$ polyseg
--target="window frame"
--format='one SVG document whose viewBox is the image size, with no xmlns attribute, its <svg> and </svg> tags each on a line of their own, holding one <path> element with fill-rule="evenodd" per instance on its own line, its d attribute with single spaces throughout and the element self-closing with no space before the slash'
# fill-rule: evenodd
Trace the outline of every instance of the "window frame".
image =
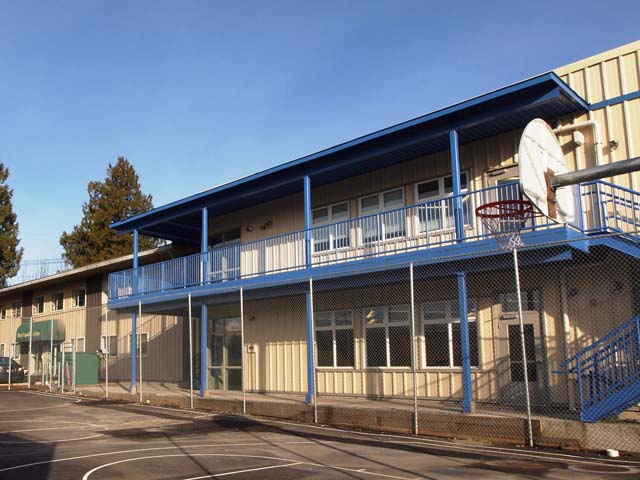
<svg viewBox="0 0 640 480">
<path fill-rule="evenodd" d="M 86 288 L 82 287 L 80 287 L 72 290 L 71 299 L 71 307 L 74 308 L 85 308 L 86 306 Z M 82 304 L 80 305 L 78 301 L 79 297 L 80 299 L 79 293 L 82 292 Z"/>
<path fill-rule="evenodd" d="M 20 301 L 15 301 L 17 302 L 12 302 L 12 311 L 14 318 L 17 317 L 21 317 L 22 315 L 22 302 Z"/>
<path fill-rule="evenodd" d="M 410 358 L 407 366 L 390 366 L 391 354 L 389 336 L 389 328 L 392 327 L 404 326 L 409 327 L 409 332 L 411 332 L 411 312 L 409 304 L 395 304 L 391 305 L 381 305 L 362 308 L 362 327 L 363 343 L 364 347 L 363 352 L 363 369 L 375 369 L 402 370 L 411 369 L 411 360 Z M 383 327 L 385 331 L 385 346 L 386 366 L 369 366 L 367 359 L 368 355 L 367 334 L 367 329 L 382 329 Z M 384 322 L 368 325 L 366 321 L 366 312 L 373 309 L 382 309 L 384 312 Z M 389 311 L 394 309 L 404 309 L 407 315 L 407 320 L 402 322 L 389 322 Z M 415 341 L 410 336 L 410 342 Z"/>
<path fill-rule="evenodd" d="M 423 302 L 420 305 L 420 348 L 421 352 L 420 369 L 459 370 L 463 369 L 462 365 L 455 365 L 454 357 L 453 338 L 453 329 L 452 325 L 461 323 L 460 318 L 454 316 L 454 310 L 457 305 L 457 300 L 439 300 L 441 301 Z M 425 326 L 429 324 L 434 325 L 447 325 L 448 351 L 449 365 L 427 365 L 427 339 L 425 333 Z M 482 352 L 480 346 L 479 315 L 479 311 L 477 299 L 468 299 L 468 313 L 469 323 L 475 323 L 476 327 L 477 359 L 477 365 L 471 365 L 471 369 L 480 369 L 482 362 Z M 446 305 L 444 321 L 428 321 L 425 319 L 426 307 L 430 305 Z M 472 303 L 475 307 L 469 308 Z"/>
<path fill-rule="evenodd" d="M 7 309 L 5 306 L 1 306 L 0 309 L 0 320 L 5 320 L 7 317 Z"/>
<path fill-rule="evenodd" d="M 9 344 L 13 346 L 13 352 L 9 352 L 10 356 L 14 360 L 19 360 L 21 355 L 20 350 L 20 344 L 17 342 Z"/>
<path fill-rule="evenodd" d="M 40 314 L 45 313 L 45 304 L 44 295 L 33 296 L 32 304 L 33 310 L 32 315 Z M 42 309 L 38 308 L 37 309 L 39 302 L 42 306 Z"/>
<path fill-rule="evenodd" d="M 359 224 L 360 242 L 362 246 L 368 246 L 377 244 L 388 241 L 393 241 L 407 237 L 407 228 L 406 197 L 405 186 L 402 185 L 397 187 L 375 193 L 362 196 L 358 198 L 358 211 L 361 217 Z M 405 210 L 401 217 L 403 234 L 400 235 L 388 236 L 387 223 L 385 219 L 385 214 L 398 210 Z M 368 240 L 365 234 L 366 229 L 367 218 L 381 215 L 383 216 L 379 233 L 376 225 L 376 239 Z M 402 206 L 384 207 L 384 195 L 396 191 L 402 192 Z M 363 200 L 375 196 L 378 198 L 378 207 L 375 211 L 364 213 L 362 205 Z"/>
<path fill-rule="evenodd" d="M 324 366 L 316 365 L 318 369 L 329 369 L 352 370 L 356 368 L 356 345 L 355 328 L 354 311 L 351 309 L 339 309 L 341 310 L 323 311 L 314 312 L 314 335 L 319 331 L 332 331 L 332 354 L 333 366 Z M 353 335 L 353 340 L 352 344 L 353 350 L 353 365 L 349 366 L 337 366 L 337 354 L 336 331 L 338 330 L 351 330 Z M 315 316 L 318 314 L 327 314 L 331 314 L 331 325 L 318 327 L 315 321 Z M 336 325 L 335 321 L 337 313 L 343 313 L 348 312 L 351 317 L 351 325 Z M 317 365 L 317 342 L 314 341 L 315 347 L 316 363 Z"/>
<path fill-rule="evenodd" d="M 10 357 L 10 355 L 6 355 L 6 353 L 11 353 L 9 352 L 5 352 L 6 346 L 6 344 L 4 343 L 0 343 L 0 357 L 4 357 L 6 356 Z"/>
<path fill-rule="evenodd" d="M 323 253 L 342 250 L 351 248 L 350 227 L 348 223 L 351 219 L 351 205 L 349 200 L 343 201 L 315 208 L 312 211 L 312 232 L 316 232 L 320 230 L 328 230 L 328 237 L 326 241 L 328 242 L 328 248 L 324 249 L 316 249 L 316 239 L 312 233 L 312 245 L 313 253 Z M 346 245 L 342 246 L 336 246 L 338 241 L 342 238 L 335 235 L 335 228 L 326 228 L 332 225 L 342 224 L 347 223 L 346 241 Z M 347 205 L 347 214 L 346 218 L 336 220 L 334 217 L 333 208 L 342 205 Z M 313 217 L 314 212 L 327 208 L 327 220 L 322 222 L 315 223 Z"/>
<path fill-rule="evenodd" d="M 142 357 L 149 357 L 149 332 L 138 332 L 136 335 L 137 345 L 137 349 L 139 353 L 141 350 L 142 339 L 141 338 L 142 336 L 146 336 L 147 352 L 144 354 L 137 353 L 137 357 L 143 356 Z M 130 332 L 127 337 L 127 352 L 128 356 L 131 356 L 131 338 L 132 334 Z"/>
<path fill-rule="evenodd" d="M 63 311 L 64 309 L 64 294 L 63 290 L 58 292 L 53 292 L 51 295 L 52 312 Z M 60 304 L 60 308 L 58 308 L 58 303 Z"/>
<path fill-rule="evenodd" d="M 109 343 L 113 337 L 115 339 L 115 343 L 116 349 L 114 354 L 109 347 L 108 352 L 109 357 L 118 357 L 119 355 L 118 335 L 116 334 L 112 334 L 114 335 L 101 335 L 101 350 L 106 354 L 107 354 L 107 350 L 105 347 L 108 341 Z"/>
<path fill-rule="evenodd" d="M 453 182 L 453 175 L 449 174 L 424 180 L 414 184 L 414 194 L 417 216 L 417 230 L 420 234 L 441 233 L 455 230 L 455 221 L 454 214 L 447 215 L 447 200 L 453 197 L 453 191 L 450 193 L 446 193 L 445 180 L 450 177 Z M 439 211 L 440 213 L 440 228 L 433 229 L 422 226 L 428 222 L 427 218 L 423 223 L 420 217 L 420 207 L 428 203 L 432 205 L 440 201 Z M 419 198 L 419 186 L 435 181 L 438 181 L 438 191 L 439 195 L 432 198 L 424 199 Z M 468 218 L 465 220 L 465 209 L 463 204 L 463 228 L 473 228 L 473 198 L 469 196 L 470 205 L 468 209 Z M 460 176 L 466 176 L 466 188 L 461 188 L 461 194 L 468 193 L 471 191 L 471 170 L 464 170 L 460 172 Z M 451 226 L 447 226 L 451 217 Z"/>
</svg>

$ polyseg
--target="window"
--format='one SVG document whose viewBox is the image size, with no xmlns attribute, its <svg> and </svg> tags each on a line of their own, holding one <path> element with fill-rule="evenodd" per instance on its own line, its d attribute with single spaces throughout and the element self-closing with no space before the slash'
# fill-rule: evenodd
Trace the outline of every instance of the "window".
<svg viewBox="0 0 640 480">
<path fill-rule="evenodd" d="M 426 202 L 425 204 L 418 207 L 419 224 L 421 233 L 436 231 L 444 229 L 451 229 L 455 227 L 454 212 L 453 189 L 453 183 L 452 176 L 450 175 L 416 184 L 416 197 L 418 202 Z M 462 201 L 463 222 L 466 227 L 471 224 L 471 205 L 469 196 L 463 196 Z M 469 188 L 469 176 L 468 172 L 462 172 L 460 176 L 461 192 L 468 192 Z"/>
<path fill-rule="evenodd" d="M 317 356 L 317 363 L 318 367 L 355 367 L 354 343 L 353 320 L 353 312 L 349 310 L 342 311 L 316 312 L 314 313 Z"/>
<path fill-rule="evenodd" d="M 2 306 L 1 308 L 0 306 L 0 319 L 6 319 L 7 317 L 7 311 L 6 307 Z"/>
<path fill-rule="evenodd" d="M 367 244 L 383 240 L 388 240 L 406 236 L 406 212 L 400 208 L 404 206 L 404 192 L 403 188 L 396 189 L 364 197 L 360 199 L 360 213 L 367 216 L 361 220 L 361 224 L 363 239 L 363 243 Z M 372 215 L 378 213 L 380 215 Z"/>
<path fill-rule="evenodd" d="M 72 292 L 72 308 L 74 308 L 85 307 L 86 301 L 86 292 L 84 288 L 79 288 L 81 289 L 74 289 Z"/>
<path fill-rule="evenodd" d="M 52 310 L 55 311 L 63 310 L 64 308 L 64 296 L 63 292 L 57 292 L 52 294 Z"/>
<path fill-rule="evenodd" d="M 462 367 L 461 332 L 461 326 L 459 318 L 459 310 L 457 301 L 429 302 L 422 305 L 425 363 L 425 367 Z M 470 362 L 472 366 L 478 366 L 478 334 L 476 318 L 477 304 L 475 300 L 469 299 L 468 304 Z"/>
<path fill-rule="evenodd" d="M 350 227 L 348 220 L 349 218 L 349 202 L 343 202 L 329 206 L 315 209 L 312 213 L 312 222 L 314 227 L 320 227 L 313 230 L 313 244 L 314 252 L 321 252 L 336 249 L 350 247 L 349 233 Z"/>
<path fill-rule="evenodd" d="M 137 342 L 137 346 L 138 350 L 137 355 L 148 356 L 148 333 L 144 332 L 136 334 Z M 127 348 L 130 355 L 131 353 L 131 334 L 129 334 L 128 337 Z"/>
<path fill-rule="evenodd" d="M 118 356 L 118 339 L 117 335 L 108 335 L 101 337 L 101 349 L 105 354 L 109 353 L 109 356 Z"/>
<path fill-rule="evenodd" d="M 5 344 L 3 343 L 1 344 L 0 345 L 0 357 L 4 357 L 5 355 Z"/>
<path fill-rule="evenodd" d="M 16 302 L 12 303 L 12 308 L 14 317 L 17 317 L 22 316 L 22 303 L 20 302 Z"/>
<path fill-rule="evenodd" d="M 18 343 L 14 343 L 12 344 L 13 352 L 13 357 L 15 360 L 19 360 L 20 358 L 20 344 Z"/>
<path fill-rule="evenodd" d="M 411 365 L 411 341 L 410 318 L 408 306 L 404 305 L 388 306 L 368 308 L 363 310 L 365 329 L 366 367 L 407 367 Z"/>
<path fill-rule="evenodd" d="M 78 339 L 72 339 L 71 342 L 71 347 L 73 352 L 73 346 L 75 342 L 76 344 L 76 352 L 85 352 L 85 338 L 81 337 L 76 338 Z"/>
<path fill-rule="evenodd" d="M 44 313 L 44 296 L 38 296 L 33 298 L 33 313 L 36 314 L 40 313 Z"/>
<path fill-rule="evenodd" d="M 521 290 L 522 310 L 539 311 L 540 309 L 540 296 L 538 290 Z M 498 302 L 501 306 L 502 313 L 518 313 L 518 305 L 517 292 L 506 292 L 498 295 Z"/>
</svg>

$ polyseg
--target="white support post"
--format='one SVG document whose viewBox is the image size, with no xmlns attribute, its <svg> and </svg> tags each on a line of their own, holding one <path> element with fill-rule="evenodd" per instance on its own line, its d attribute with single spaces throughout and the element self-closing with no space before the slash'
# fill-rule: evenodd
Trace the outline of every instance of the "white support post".
<svg viewBox="0 0 640 480">
<path fill-rule="evenodd" d="M 188 324 L 189 340 L 189 370 L 190 392 L 190 408 L 193 409 L 194 407 L 193 376 L 193 337 L 192 314 L 192 309 L 191 292 L 188 295 L 188 318 L 189 326 Z"/>
<path fill-rule="evenodd" d="M 8 390 L 11 390 L 11 372 L 12 368 L 11 368 L 15 354 L 15 347 L 13 339 L 13 310 L 12 310 L 9 321 L 9 354 L 10 358 L 9 362 L 8 381 Z"/>
<path fill-rule="evenodd" d="M 76 313 L 73 313 L 73 317 L 74 339 L 72 346 L 72 384 L 73 394 L 76 395 L 76 359 L 78 339 L 77 334 L 77 317 Z"/>
<path fill-rule="evenodd" d="M 415 302 L 414 279 L 414 268 L 413 263 L 410 263 L 409 269 L 410 275 L 410 295 L 411 299 L 410 306 L 410 320 L 411 350 L 413 385 L 413 408 L 414 412 L 413 425 L 413 430 L 415 435 L 419 434 L 418 414 L 418 396 L 417 373 L 416 337 L 415 332 Z"/>
<path fill-rule="evenodd" d="M 311 323 L 310 336 L 312 344 L 312 367 L 313 383 L 314 387 L 313 392 L 313 407 L 314 423 L 318 423 L 318 408 L 317 385 L 317 370 L 315 338 L 315 322 L 314 307 L 313 284 L 313 279 L 309 278 L 309 293 L 310 309 L 309 313 L 311 317 L 310 319 Z"/>
<path fill-rule="evenodd" d="M 522 354 L 523 371 L 524 379 L 526 404 L 527 424 L 528 445 L 533 448 L 533 440 L 531 414 L 530 393 L 528 379 L 528 368 L 524 330 L 523 315 L 521 293 L 517 248 L 513 248 L 513 257 L 515 274 L 517 298 L 518 302 L 518 315 L 520 331 L 520 335 Z"/>
<path fill-rule="evenodd" d="M 109 316 L 109 312 L 108 307 L 105 314 L 106 333 L 107 334 L 103 336 L 106 337 L 105 346 L 105 399 L 109 399 L 109 372 L 110 350 L 110 335 Z"/>
<path fill-rule="evenodd" d="M 29 343 L 28 364 L 28 388 L 31 388 L 31 377 L 33 368 L 32 367 L 32 328 L 33 326 L 32 321 L 33 319 L 31 315 L 29 322 L 30 320 L 30 325 L 29 332 L 30 330 L 29 339 Z"/>
<path fill-rule="evenodd" d="M 54 321 L 52 316 L 50 324 L 50 341 L 49 364 L 49 392 L 52 392 L 53 374 L 53 365 L 54 367 L 53 360 L 53 327 Z"/>
<path fill-rule="evenodd" d="M 244 359 L 245 355 L 244 328 L 244 303 L 243 288 L 241 285 L 239 295 L 240 293 L 240 311 L 241 333 L 241 374 L 242 404 L 242 408 L 243 414 L 246 414 L 246 401 L 245 370 L 245 363 Z"/>
<path fill-rule="evenodd" d="M 143 387 L 142 383 L 143 379 L 142 374 L 142 336 L 141 338 L 142 332 L 142 305 L 140 299 L 138 303 L 139 333 L 138 337 L 140 345 L 138 349 L 139 355 L 139 380 L 138 387 L 139 397 L 139 401 L 142 405 L 143 401 Z"/>
</svg>

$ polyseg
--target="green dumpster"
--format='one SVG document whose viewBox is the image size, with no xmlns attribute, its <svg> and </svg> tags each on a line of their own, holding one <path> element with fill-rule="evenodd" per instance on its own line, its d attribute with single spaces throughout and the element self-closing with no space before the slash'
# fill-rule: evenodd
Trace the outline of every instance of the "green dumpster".
<svg viewBox="0 0 640 480">
<path fill-rule="evenodd" d="M 94 385 L 99 383 L 99 372 L 100 360 L 97 353 L 79 352 L 76 355 L 76 385 Z M 71 380 L 73 373 L 73 352 L 66 352 L 64 356 L 65 369 L 64 372 L 65 382 L 67 385 L 72 384 Z"/>
</svg>

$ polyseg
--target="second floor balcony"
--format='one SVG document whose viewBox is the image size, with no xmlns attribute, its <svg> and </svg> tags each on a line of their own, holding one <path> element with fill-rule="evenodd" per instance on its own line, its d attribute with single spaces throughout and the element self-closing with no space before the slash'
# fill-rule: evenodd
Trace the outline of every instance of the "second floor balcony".
<svg viewBox="0 0 640 480">
<path fill-rule="evenodd" d="M 113 300 L 267 275 L 408 252 L 432 249 L 491 238 L 475 214 L 475 207 L 492 201 L 522 199 L 518 183 L 510 183 L 498 186 L 447 197 L 333 223 L 240 244 L 213 249 L 200 253 L 109 274 L 109 299 Z M 640 193 L 603 181 L 597 181 L 574 186 L 576 219 L 569 227 L 585 234 L 607 231 L 636 232 L 640 224 Z M 544 217 L 531 218 L 522 228 L 524 232 L 554 229 L 560 225 Z"/>
</svg>

